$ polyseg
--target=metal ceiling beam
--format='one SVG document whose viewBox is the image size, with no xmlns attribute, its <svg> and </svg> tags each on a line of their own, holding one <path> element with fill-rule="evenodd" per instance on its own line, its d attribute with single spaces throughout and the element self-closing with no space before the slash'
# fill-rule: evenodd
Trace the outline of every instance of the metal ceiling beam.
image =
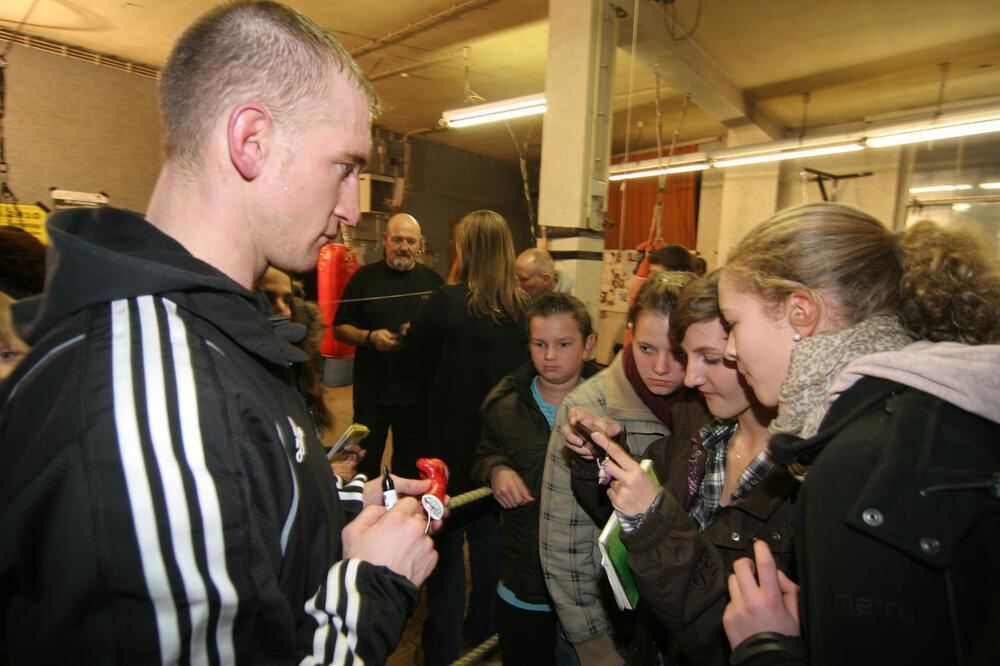
<svg viewBox="0 0 1000 666">
<path fill-rule="evenodd" d="M 652 0 L 641 0 L 638 4 L 639 24 L 636 48 L 636 58 L 651 70 L 658 68 L 662 81 L 680 94 L 690 93 L 696 105 L 728 128 L 742 127 L 748 124 L 756 125 L 769 139 L 784 139 L 786 129 L 755 104 L 753 99 L 730 79 L 728 75 L 685 31 L 680 25 L 671 21 L 662 4 Z M 627 51 L 631 49 L 630 32 L 622 30 L 620 36 L 619 47 Z M 630 3 L 622 1 L 619 6 L 630 14 L 634 8 Z"/>
</svg>

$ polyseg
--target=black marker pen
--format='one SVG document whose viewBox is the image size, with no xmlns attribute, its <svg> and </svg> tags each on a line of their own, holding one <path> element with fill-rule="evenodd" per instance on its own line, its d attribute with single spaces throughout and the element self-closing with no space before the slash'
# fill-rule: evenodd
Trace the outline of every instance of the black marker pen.
<svg viewBox="0 0 1000 666">
<path fill-rule="evenodd" d="M 397 494 L 387 466 L 383 466 L 383 472 L 382 489 L 384 506 L 387 510 L 392 508 L 397 501 Z"/>
</svg>

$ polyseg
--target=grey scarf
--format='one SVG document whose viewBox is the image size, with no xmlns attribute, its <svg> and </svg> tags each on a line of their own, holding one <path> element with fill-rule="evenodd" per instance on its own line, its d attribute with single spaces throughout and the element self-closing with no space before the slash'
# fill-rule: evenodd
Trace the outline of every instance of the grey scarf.
<svg viewBox="0 0 1000 666">
<path fill-rule="evenodd" d="M 779 392 L 778 414 L 768 427 L 771 434 L 786 433 L 807 439 L 815 434 L 828 409 L 826 398 L 830 386 L 843 369 L 856 358 L 874 353 L 899 350 L 912 342 L 895 315 L 875 315 L 847 329 L 826 332 L 807 338 L 796 344 L 792 351 L 789 372 Z"/>
</svg>

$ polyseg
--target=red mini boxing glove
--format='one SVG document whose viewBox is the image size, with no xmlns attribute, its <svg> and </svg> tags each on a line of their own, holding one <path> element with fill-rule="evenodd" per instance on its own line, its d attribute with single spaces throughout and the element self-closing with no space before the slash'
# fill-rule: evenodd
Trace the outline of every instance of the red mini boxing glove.
<svg viewBox="0 0 1000 666">
<path fill-rule="evenodd" d="M 429 517 L 434 520 L 442 519 L 444 512 L 444 502 L 446 494 L 449 473 L 446 465 L 442 460 L 435 458 L 420 458 L 415 462 L 420 478 L 431 480 L 431 485 L 421 499 L 421 503 Z"/>
</svg>

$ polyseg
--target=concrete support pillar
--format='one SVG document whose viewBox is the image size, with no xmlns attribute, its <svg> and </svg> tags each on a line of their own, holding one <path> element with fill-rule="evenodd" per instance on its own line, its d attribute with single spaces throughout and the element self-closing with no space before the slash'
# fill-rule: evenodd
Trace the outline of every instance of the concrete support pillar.
<svg viewBox="0 0 1000 666">
<path fill-rule="evenodd" d="M 547 248 L 556 261 L 557 269 L 568 274 L 574 281 L 573 293 L 587 304 L 593 318 L 597 323 L 603 250 L 603 211 L 607 162 L 609 156 L 611 88 L 616 42 L 616 15 L 606 0 L 549 0 L 549 37 L 546 82 L 547 111 L 542 142 L 539 208 L 539 224 L 547 229 Z"/>
</svg>

